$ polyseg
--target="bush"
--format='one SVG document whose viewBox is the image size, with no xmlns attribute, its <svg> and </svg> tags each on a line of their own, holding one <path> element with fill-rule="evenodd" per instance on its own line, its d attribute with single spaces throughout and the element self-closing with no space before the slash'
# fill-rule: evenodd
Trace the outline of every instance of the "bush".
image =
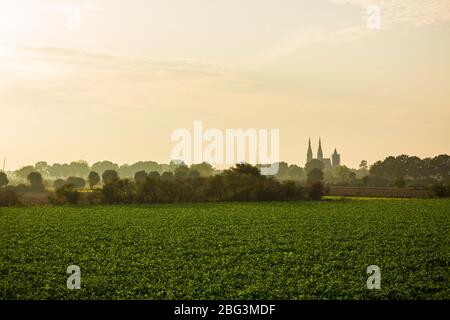
<svg viewBox="0 0 450 320">
<path fill-rule="evenodd" d="M 446 197 L 450 197 L 450 186 L 445 186 L 444 184 L 440 183 L 436 184 L 435 184 L 432 189 L 433 193 L 436 197 L 442 198 Z"/>
<path fill-rule="evenodd" d="M 81 194 L 76 190 L 75 191 L 75 186 L 68 184 L 67 184 L 57 189 L 54 196 L 50 196 L 49 199 L 50 203 L 57 205 L 72 204 L 78 204 L 80 199 Z"/>
<path fill-rule="evenodd" d="M 309 187 L 308 192 L 309 198 L 312 200 L 321 200 L 323 195 L 324 195 L 324 187 L 322 183 L 321 182 L 318 182 L 314 183 Z"/>
<path fill-rule="evenodd" d="M 406 186 L 406 183 L 404 178 L 397 178 L 394 182 L 394 186 L 399 187 L 397 188 L 401 188 Z"/>
<path fill-rule="evenodd" d="M 0 207 L 3 206 L 12 206 L 20 204 L 20 202 L 18 194 L 16 190 L 12 187 L 7 187 L 3 188 L 0 188 Z"/>
<path fill-rule="evenodd" d="M 198 202 L 237 201 L 241 202 L 258 201 L 285 201 L 302 200 L 304 196 L 303 188 L 293 182 L 288 181 L 281 183 L 275 179 L 262 176 L 257 168 L 247 164 L 238 164 L 236 167 L 226 171 L 222 174 L 208 177 L 202 177 L 193 170 L 187 175 L 182 174 L 186 172 L 183 168 L 177 171 L 178 175 L 174 178 L 171 174 L 164 173 L 159 179 L 156 175 L 152 178 L 148 177 L 145 182 L 141 184 L 137 184 L 136 195 L 133 201 L 141 203 L 165 203 L 188 202 Z M 107 191 L 111 193 L 112 189 Z"/>
<path fill-rule="evenodd" d="M 312 185 L 317 183 L 323 181 L 324 177 L 324 174 L 322 170 L 315 168 L 308 172 L 307 177 L 307 182 Z"/>
<path fill-rule="evenodd" d="M 85 187 L 86 183 L 86 182 L 83 178 L 77 177 L 69 177 L 67 180 L 67 184 L 71 185 L 78 189 L 83 189 Z"/>
<path fill-rule="evenodd" d="M 53 182 L 53 187 L 56 189 L 54 190 L 62 188 L 67 182 L 63 179 L 58 179 Z"/>
<path fill-rule="evenodd" d="M 122 180 L 114 180 L 109 183 L 105 184 L 102 190 L 102 201 L 107 204 L 129 204 L 133 203 L 136 197 L 136 188 L 135 184 L 127 179 Z"/>
<path fill-rule="evenodd" d="M 117 171 L 113 170 L 105 170 L 107 171 L 103 172 L 102 177 L 103 182 L 105 185 L 111 183 L 112 183 L 117 180 L 119 180 L 119 176 Z"/>
<path fill-rule="evenodd" d="M 91 192 L 87 193 L 87 202 L 92 205 L 97 205 L 102 203 L 102 195 L 101 191 L 96 189 L 97 190 L 95 190 Z"/>
<path fill-rule="evenodd" d="M 30 192 L 30 186 L 28 186 L 24 184 L 20 184 L 15 187 L 15 191 L 19 193 L 23 193 Z"/>
<path fill-rule="evenodd" d="M 135 182 L 138 184 L 142 184 L 146 181 L 147 175 L 148 174 L 144 171 L 139 171 L 135 173 L 134 178 Z"/>
</svg>

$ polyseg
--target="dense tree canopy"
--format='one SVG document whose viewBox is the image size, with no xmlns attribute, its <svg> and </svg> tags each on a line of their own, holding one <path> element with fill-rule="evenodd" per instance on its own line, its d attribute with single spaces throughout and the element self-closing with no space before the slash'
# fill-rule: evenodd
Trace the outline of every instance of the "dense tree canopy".
<svg viewBox="0 0 450 320">
<path fill-rule="evenodd" d="M 310 184 L 311 185 L 322 181 L 324 177 L 324 175 L 323 171 L 317 168 L 315 168 L 308 172 L 307 177 L 308 184 Z"/>
<path fill-rule="evenodd" d="M 67 185 L 73 186 L 74 188 L 81 189 L 85 187 L 86 183 L 86 182 L 83 178 L 77 177 L 69 177 L 67 180 Z"/>
<path fill-rule="evenodd" d="M 161 175 L 144 176 L 144 172 L 138 174 L 135 181 L 128 179 L 113 179 L 106 183 L 102 190 L 102 198 L 105 203 L 158 203 L 181 202 L 228 201 L 279 201 L 300 200 L 304 198 L 303 188 L 294 182 L 280 182 L 274 179 L 261 175 L 258 168 L 249 164 L 242 163 L 219 174 L 208 177 L 202 177 L 198 171 L 183 165 L 178 166 L 175 170 L 175 174 L 168 172 Z"/>
<path fill-rule="evenodd" d="M 117 171 L 113 170 L 105 170 L 102 175 L 102 179 L 105 185 L 119 179 L 119 176 Z"/>
<path fill-rule="evenodd" d="M 45 189 L 42 176 L 39 172 L 31 172 L 27 177 L 28 180 L 31 186 L 31 190 L 34 191 L 44 191 Z"/>
<path fill-rule="evenodd" d="M 352 169 L 345 166 L 325 167 L 323 162 L 316 159 L 311 160 L 304 168 L 294 165 L 290 165 L 284 162 L 279 162 L 279 170 L 274 177 L 279 181 L 294 181 L 307 184 L 307 174 L 316 168 L 323 172 L 323 181 L 330 184 L 372 186 L 393 186 L 416 185 L 430 186 L 440 182 L 447 183 L 450 179 L 450 156 L 442 155 L 432 158 L 421 159 L 414 156 L 401 155 L 396 157 L 390 156 L 382 161 L 378 161 L 369 167 L 367 161 L 362 160 L 358 169 Z M 9 177 L 10 183 L 16 185 L 23 182 L 33 172 L 39 173 L 44 180 L 50 180 L 50 184 L 57 179 L 62 179 L 66 181 L 69 177 L 82 178 L 88 181 L 91 189 L 101 181 L 100 176 L 110 179 L 112 173 L 112 179 L 128 178 L 142 182 L 148 177 L 168 181 L 175 179 L 181 179 L 201 177 L 211 177 L 222 173 L 206 162 L 189 166 L 177 161 L 172 161 L 168 164 L 159 164 L 153 161 L 142 161 L 131 164 L 119 165 L 110 161 L 95 162 L 91 167 L 86 161 L 80 160 L 65 164 L 56 163 L 51 165 L 44 161 L 40 161 L 33 165 L 24 167 L 14 172 L 13 177 Z M 232 171 L 238 174 L 259 174 L 260 166 L 252 166 L 245 164 L 238 164 Z"/>
<path fill-rule="evenodd" d="M 388 157 L 383 161 L 379 161 L 372 165 L 370 169 L 370 175 L 376 177 L 384 178 L 388 180 L 393 181 L 400 179 L 410 179 L 415 180 L 434 179 L 443 181 L 447 181 L 450 177 L 450 156 L 446 155 L 441 155 L 434 158 L 429 158 L 421 159 L 415 156 L 411 157 L 406 155 L 402 155 L 397 157 Z"/>
</svg>

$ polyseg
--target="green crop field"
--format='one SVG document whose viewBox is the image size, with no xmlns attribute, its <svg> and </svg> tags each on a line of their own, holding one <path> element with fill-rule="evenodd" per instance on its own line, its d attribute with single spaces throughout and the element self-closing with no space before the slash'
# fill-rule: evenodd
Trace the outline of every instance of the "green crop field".
<svg viewBox="0 0 450 320">
<path fill-rule="evenodd" d="M 291 203 L 161 205 L 150 206 L 30 207 L 0 208 L 0 299 L 418 299 L 450 299 L 450 200 L 415 200 L 358 199 Z M 66 270 L 70 264 L 81 267 L 81 290 L 69 290 L 66 286 L 67 277 Z M 381 268 L 381 290 L 367 289 L 367 268 L 372 264 Z"/>
</svg>

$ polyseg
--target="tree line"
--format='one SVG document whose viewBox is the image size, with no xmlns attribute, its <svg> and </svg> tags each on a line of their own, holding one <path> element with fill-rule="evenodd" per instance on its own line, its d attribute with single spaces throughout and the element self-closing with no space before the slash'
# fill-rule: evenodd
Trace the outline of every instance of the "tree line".
<svg viewBox="0 0 450 320">
<path fill-rule="evenodd" d="M 181 163 L 160 164 L 150 161 L 120 166 L 109 161 L 98 162 L 90 166 L 84 161 L 50 165 L 41 161 L 32 166 L 23 167 L 12 174 L 13 179 L 20 177 L 21 181 L 13 187 L 5 188 L 10 182 L 6 173 L 0 172 L 0 196 L 8 200 L 2 201 L 7 203 L 14 202 L 14 193 L 37 192 L 44 192 L 49 189 L 55 189 L 57 198 L 53 199 L 56 203 L 65 197 L 67 202 L 73 202 L 80 197 L 79 190 L 88 187 L 96 192 L 90 194 L 93 202 L 117 203 L 142 202 L 249 201 L 263 201 L 290 200 L 307 198 L 318 199 L 324 192 L 324 185 L 381 186 L 432 186 L 437 196 L 450 196 L 450 156 L 446 155 L 422 159 L 405 155 L 396 157 L 388 157 L 382 161 L 378 161 L 369 167 L 366 161 L 361 162 L 359 169 L 352 169 L 342 166 L 326 168 L 322 162 L 316 159 L 308 163 L 304 168 L 281 161 L 277 175 L 270 177 L 261 176 L 259 166 L 240 164 L 227 170 L 217 170 L 208 163 L 194 164 L 189 167 Z"/>
<path fill-rule="evenodd" d="M 427 158 L 421 159 L 415 156 L 402 155 L 395 157 L 391 156 L 382 161 L 378 161 L 370 167 L 369 174 L 365 180 L 365 184 L 382 185 L 387 185 L 391 184 L 399 186 L 409 185 L 426 186 L 434 185 L 439 183 L 444 184 L 450 184 L 450 155 L 440 155 L 433 158 Z"/>
<path fill-rule="evenodd" d="M 40 161 L 33 165 L 28 165 L 12 172 L 13 178 L 24 181 L 27 180 L 28 175 L 33 172 L 39 172 L 46 180 L 66 179 L 70 177 L 87 177 L 90 172 L 102 173 L 109 170 L 116 171 L 120 177 L 127 178 L 133 178 L 135 173 L 140 171 L 151 172 L 157 172 L 163 175 L 165 171 L 174 173 L 177 168 L 184 163 L 172 161 L 168 164 L 162 164 L 152 161 L 141 161 L 130 165 L 128 164 L 119 165 L 110 161 L 103 161 L 97 162 L 90 166 L 85 160 L 80 160 L 64 164 L 56 163 L 52 165 L 44 161 Z M 306 180 L 306 174 L 303 168 L 294 164 L 290 165 L 282 161 L 279 166 L 280 170 L 276 177 L 281 180 L 288 180 L 299 181 Z M 207 177 L 221 173 L 222 171 L 216 169 L 208 163 L 204 162 L 199 164 L 192 164 L 190 167 L 191 169 L 199 172 L 200 176 Z"/>
<path fill-rule="evenodd" d="M 80 177 L 59 178 L 53 181 L 53 188 L 56 192 L 49 194 L 49 201 L 54 205 L 71 204 L 76 204 L 82 201 L 92 204 L 172 203 L 191 202 L 222 202 L 235 201 L 239 202 L 260 201 L 295 201 L 307 199 L 320 200 L 324 194 L 324 187 L 320 180 L 311 178 L 308 186 L 304 186 L 294 181 L 279 181 L 273 177 L 263 176 L 257 166 L 242 163 L 214 175 L 205 176 L 198 170 L 199 166 L 194 165 L 190 167 L 182 164 L 177 165 L 174 171 L 166 171 L 161 174 L 157 171 L 147 172 L 143 170 L 136 172 L 133 178 L 121 178 L 118 171 L 110 169 L 104 171 L 101 175 L 94 171 L 89 172 L 86 180 Z M 44 179 L 41 173 L 33 171 L 27 175 L 28 183 L 15 186 L 0 188 L 0 205 L 13 205 L 21 202 L 17 193 L 36 192 L 45 192 L 47 188 L 44 183 Z M 7 176 L 3 172 L 0 176 L 0 183 L 3 187 L 8 184 Z M 92 192 L 79 192 L 89 186 Z"/>
<path fill-rule="evenodd" d="M 92 192 L 82 194 L 76 190 L 83 187 L 82 181 L 78 180 L 78 185 L 73 184 L 73 180 L 68 179 L 57 186 L 55 194 L 51 196 L 50 201 L 54 204 L 75 204 L 80 202 L 82 195 L 86 196 L 85 201 L 94 204 L 173 203 L 198 202 L 226 202 L 230 201 L 243 202 L 278 201 L 295 201 L 307 199 L 320 200 L 324 193 L 323 186 L 320 181 L 313 181 L 306 187 L 292 181 L 279 181 L 271 177 L 263 176 L 258 167 L 245 163 L 241 163 L 216 175 L 204 177 L 194 168 L 183 165 L 179 165 L 174 172 L 167 171 L 162 174 L 156 171 L 148 173 L 144 171 L 136 172 L 133 179 L 120 177 L 116 170 L 107 170 L 100 176 L 95 172 L 91 172 L 88 177 L 88 182 Z M 101 179 L 103 184 L 100 188 L 95 188 Z"/>
<path fill-rule="evenodd" d="M 445 154 L 430 158 L 421 159 L 415 156 L 401 155 L 396 157 L 390 156 L 369 166 L 367 161 L 363 160 L 357 169 L 340 166 L 328 168 L 319 160 L 315 159 L 306 164 L 304 168 L 296 165 L 280 162 L 278 172 L 274 177 L 280 181 L 294 181 L 306 184 L 308 180 L 308 174 L 315 169 L 322 171 L 323 175 L 322 179 L 325 183 L 333 185 L 372 186 L 431 186 L 437 183 L 448 184 L 450 171 L 450 156 Z M 162 164 L 152 161 L 141 161 L 130 165 L 126 164 L 121 165 L 108 161 L 95 162 L 91 167 L 86 161 L 81 160 L 65 164 L 56 163 L 51 165 L 43 161 L 38 162 L 34 165 L 29 165 L 9 173 L 10 184 L 18 185 L 27 181 L 30 174 L 36 172 L 41 175 L 47 188 L 49 181 L 58 186 L 65 180 L 69 180 L 73 184 L 78 186 L 84 184 L 80 178 L 87 179 L 92 182 L 96 178 L 87 176 L 92 172 L 101 174 L 107 171 L 116 171 L 121 178 L 134 178 L 135 173 L 141 172 L 165 174 L 170 171 L 173 175 L 176 169 L 184 164 L 173 161 L 168 164 Z M 209 177 L 222 173 L 207 162 L 198 164 L 190 165 L 190 170 L 195 171 L 202 177 Z"/>
</svg>

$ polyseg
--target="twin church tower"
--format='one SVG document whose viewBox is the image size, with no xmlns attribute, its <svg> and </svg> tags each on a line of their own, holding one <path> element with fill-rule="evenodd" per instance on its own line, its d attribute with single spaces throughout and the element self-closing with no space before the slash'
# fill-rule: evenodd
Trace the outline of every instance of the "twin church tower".
<svg viewBox="0 0 450 320">
<path fill-rule="evenodd" d="M 314 158 L 323 162 L 325 169 L 329 169 L 333 167 L 340 166 L 341 164 L 341 155 L 337 153 L 337 152 L 336 148 L 333 153 L 330 160 L 330 158 L 324 158 L 321 144 L 321 140 L 319 137 L 319 145 L 317 153 L 317 158 Z M 311 139 L 309 139 L 309 144 L 307 154 L 307 163 L 308 163 L 314 159 L 311 145 Z"/>
</svg>

